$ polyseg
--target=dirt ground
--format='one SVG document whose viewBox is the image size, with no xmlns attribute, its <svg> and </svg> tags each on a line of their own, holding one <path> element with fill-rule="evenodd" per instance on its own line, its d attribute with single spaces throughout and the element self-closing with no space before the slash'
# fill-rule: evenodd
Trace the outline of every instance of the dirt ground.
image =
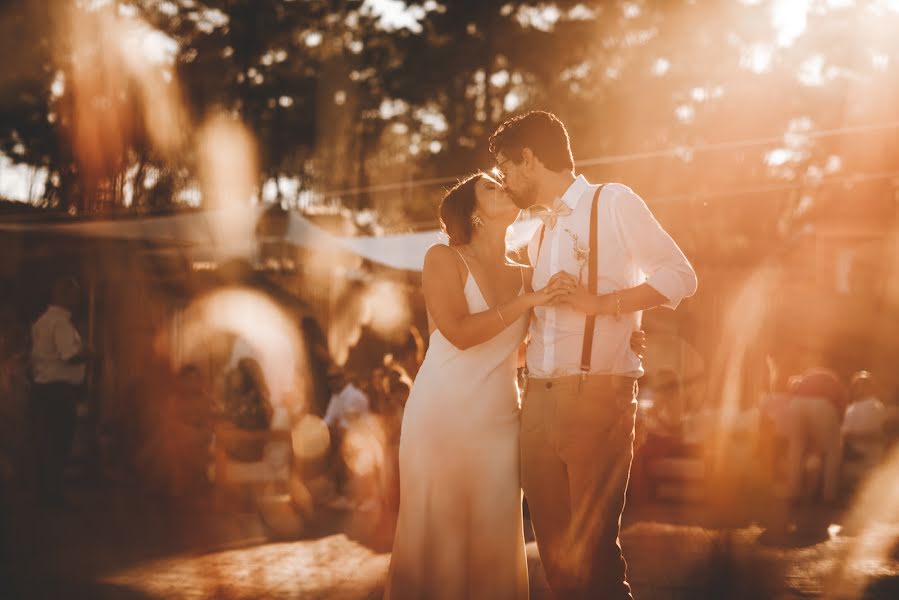
<svg viewBox="0 0 899 600">
<path fill-rule="evenodd" d="M 322 513 L 316 523 L 309 524 L 303 538 L 277 542 L 254 512 L 223 513 L 205 509 L 175 513 L 124 489 L 78 489 L 69 508 L 51 511 L 31 507 L 26 498 L 7 498 L 3 507 L 0 579 L 0 599 L 249 599 L 258 598 L 362 600 L 380 598 L 389 557 L 375 527 L 358 527 L 364 518 L 348 521 L 345 513 Z M 805 510 L 800 532 L 778 537 L 749 521 L 724 523 L 709 511 L 695 507 L 649 505 L 634 508 L 627 513 L 622 540 L 636 599 L 766 598 L 787 599 L 830 597 L 878 599 L 899 598 L 899 555 L 896 544 L 899 528 L 883 526 L 869 533 L 838 532 L 839 511 Z M 528 544 L 532 599 L 549 598 L 534 542 Z M 858 555 L 852 560 L 853 553 L 872 547 L 887 548 L 885 556 Z"/>
</svg>

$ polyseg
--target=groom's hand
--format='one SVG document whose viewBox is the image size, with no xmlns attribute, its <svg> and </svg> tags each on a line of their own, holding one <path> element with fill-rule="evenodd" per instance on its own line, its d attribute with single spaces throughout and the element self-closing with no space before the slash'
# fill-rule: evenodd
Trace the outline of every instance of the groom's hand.
<svg viewBox="0 0 899 600">
<path fill-rule="evenodd" d="M 643 358 L 646 348 L 646 333 L 642 330 L 636 330 L 632 332 L 630 340 L 630 349 L 641 359 Z"/>
<path fill-rule="evenodd" d="M 564 271 L 560 271 L 551 277 L 547 286 L 559 289 L 560 293 L 553 303 L 558 306 L 564 306 L 589 315 L 596 315 L 601 314 L 602 305 L 601 298 L 591 293 L 579 283 L 573 275 Z"/>
</svg>

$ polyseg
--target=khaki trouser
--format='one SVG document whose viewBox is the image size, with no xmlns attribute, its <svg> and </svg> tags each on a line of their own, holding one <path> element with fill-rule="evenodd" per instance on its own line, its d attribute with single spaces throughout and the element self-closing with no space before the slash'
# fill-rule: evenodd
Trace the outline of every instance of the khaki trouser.
<svg viewBox="0 0 899 600">
<path fill-rule="evenodd" d="M 521 420 L 521 455 L 522 483 L 535 533 L 539 552 L 549 586 L 556 598 L 632 599 L 626 577 L 626 565 L 619 542 L 619 531 L 632 458 L 636 407 L 636 382 L 631 378 L 595 375 L 584 378 L 577 375 L 554 379 L 530 379 L 524 396 Z"/>
</svg>

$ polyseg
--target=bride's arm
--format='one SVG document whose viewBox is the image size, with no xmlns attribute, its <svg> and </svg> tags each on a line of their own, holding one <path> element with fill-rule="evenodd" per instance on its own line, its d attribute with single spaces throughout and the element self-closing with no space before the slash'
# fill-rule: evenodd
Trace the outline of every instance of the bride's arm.
<svg viewBox="0 0 899 600">
<path fill-rule="evenodd" d="M 426 306 L 436 326 L 448 341 L 459 349 L 464 350 L 484 342 L 495 336 L 537 304 L 548 303 L 556 292 L 545 289 L 540 292 L 523 293 L 510 301 L 485 311 L 470 314 L 464 294 L 464 281 L 460 280 L 455 252 L 447 246 L 436 245 L 427 250 L 422 275 L 422 285 Z"/>
</svg>

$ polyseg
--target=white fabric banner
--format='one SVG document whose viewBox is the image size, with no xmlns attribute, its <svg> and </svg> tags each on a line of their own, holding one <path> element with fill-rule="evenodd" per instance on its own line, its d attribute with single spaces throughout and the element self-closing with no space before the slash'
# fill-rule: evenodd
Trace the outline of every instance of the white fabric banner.
<svg viewBox="0 0 899 600">
<path fill-rule="evenodd" d="M 139 240 L 173 243 L 213 250 L 212 254 L 221 258 L 238 256 L 251 257 L 254 251 L 256 225 L 268 206 L 212 211 L 195 211 L 163 216 L 67 222 L 0 222 L 0 230 L 10 231 L 56 233 L 101 238 Z M 426 250 L 433 244 L 447 242 L 446 236 L 438 230 L 378 236 L 361 236 L 343 237 L 332 234 L 298 213 L 289 211 L 285 240 L 298 246 L 343 249 L 380 264 L 402 270 L 421 271 Z M 511 228 L 507 238 L 511 247 L 524 246 L 539 224 L 539 219 L 519 220 Z"/>
</svg>

